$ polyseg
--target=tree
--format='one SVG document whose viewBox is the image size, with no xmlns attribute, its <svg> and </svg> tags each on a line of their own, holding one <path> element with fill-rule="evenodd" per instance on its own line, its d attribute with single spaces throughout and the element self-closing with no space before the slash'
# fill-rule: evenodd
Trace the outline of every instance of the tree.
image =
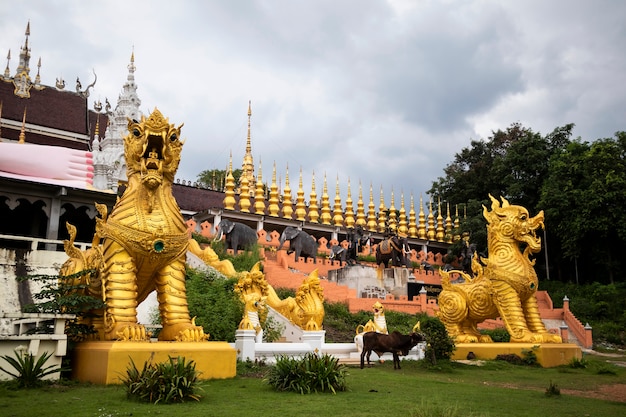
<svg viewBox="0 0 626 417">
<path fill-rule="evenodd" d="M 226 170 L 214 169 L 205 170 L 198 174 L 197 177 L 198 183 L 203 187 L 215 190 L 223 190 L 226 182 L 227 172 Z M 239 180 L 242 173 L 242 169 L 236 169 L 231 172 L 235 180 L 235 184 L 239 184 Z"/>
<path fill-rule="evenodd" d="M 434 182 L 429 194 L 453 204 L 465 204 L 464 215 L 460 228 L 457 232 L 470 234 L 470 240 L 478 246 L 479 251 L 486 251 L 486 237 L 485 222 L 482 212 L 482 205 L 489 205 L 489 193 L 495 197 L 505 197 L 513 204 L 522 205 L 532 212 L 538 212 L 540 191 L 548 171 L 551 155 L 568 143 L 574 124 L 557 128 L 545 138 L 518 123 L 514 123 L 504 131 L 498 130 L 486 141 L 471 141 L 471 147 L 463 149 L 455 156 L 455 160 L 444 169 L 446 176 Z"/>
<path fill-rule="evenodd" d="M 563 258 L 573 260 L 577 279 L 579 271 L 590 277 L 595 281 L 607 281 L 613 284 L 617 275 L 626 265 L 623 259 L 623 254 L 626 249 L 626 213 L 622 209 L 626 202 L 626 132 L 617 132 L 614 139 L 601 139 L 592 143 L 577 141 L 571 143 L 551 160 L 550 169 L 542 190 L 540 204 L 546 208 L 546 223 L 551 226 L 558 240 Z"/>
</svg>

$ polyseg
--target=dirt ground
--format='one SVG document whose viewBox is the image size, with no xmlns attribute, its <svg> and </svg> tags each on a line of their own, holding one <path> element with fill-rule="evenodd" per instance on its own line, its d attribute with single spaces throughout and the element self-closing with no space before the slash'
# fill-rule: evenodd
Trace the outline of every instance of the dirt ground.
<svg viewBox="0 0 626 417">
<path fill-rule="evenodd" d="M 581 396 L 582 397 L 598 399 L 610 401 L 614 401 L 626 403 L 626 384 L 614 384 L 610 385 L 604 385 L 600 386 L 595 390 L 588 390 L 584 391 L 578 390 L 561 389 L 561 394 Z"/>
</svg>

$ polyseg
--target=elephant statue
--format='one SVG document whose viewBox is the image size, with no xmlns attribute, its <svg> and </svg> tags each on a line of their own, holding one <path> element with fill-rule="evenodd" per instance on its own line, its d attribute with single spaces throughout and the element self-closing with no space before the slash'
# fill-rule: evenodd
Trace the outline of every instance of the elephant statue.
<svg viewBox="0 0 626 417">
<path fill-rule="evenodd" d="M 389 266 L 404 266 L 410 269 L 411 265 L 409 257 L 410 255 L 410 248 L 408 245 L 407 236 L 402 236 L 394 235 L 378 243 L 376 251 L 376 264 L 380 266 L 381 264 L 386 268 Z"/>
<path fill-rule="evenodd" d="M 278 250 L 281 250 L 285 242 L 289 240 L 289 248 L 287 252 L 288 254 L 295 253 L 295 260 L 298 261 L 300 257 L 304 257 L 305 259 L 312 258 L 314 263 L 316 263 L 317 253 L 317 242 L 315 238 L 307 233 L 294 227 L 289 226 L 285 228 L 280 237 Z"/>
<path fill-rule="evenodd" d="M 226 244 L 225 246 L 225 250 L 232 249 L 236 254 L 239 249 L 244 250 L 250 250 L 257 242 L 257 234 L 254 229 L 244 224 L 225 219 L 218 224 L 218 233 L 215 240 L 220 240 L 224 235 Z"/>
<path fill-rule="evenodd" d="M 360 225 L 355 228 L 348 229 L 346 239 L 349 243 L 347 249 L 340 245 L 331 247 L 329 258 L 331 260 L 336 259 L 340 260 L 340 263 L 345 263 L 349 266 L 358 264 L 358 254 L 363 246 L 369 244 L 371 233 L 366 233 Z"/>
</svg>

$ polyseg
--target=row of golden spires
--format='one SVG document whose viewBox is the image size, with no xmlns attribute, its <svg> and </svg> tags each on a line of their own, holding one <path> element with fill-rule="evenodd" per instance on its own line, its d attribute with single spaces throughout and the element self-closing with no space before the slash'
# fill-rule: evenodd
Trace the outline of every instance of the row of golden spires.
<svg viewBox="0 0 626 417">
<path fill-rule="evenodd" d="M 251 189 L 247 176 L 241 176 L 239 187 L 236 186 L 232 170 L 232 160 L 231 158 L 226 179 L 223 204 L 225 210 L 237 210 L 244 213 L 251 213 L 273 217 L 341 227 L 348 229 L 360 226 L 368 231 L 383 233 L 393 232 L 400 235 L 424 240 L 451 243 L 460 236 L 453 236 L 453 230 L 458 229 L 459 223 L 458 207 L 456 207 L 454 222 L 451 217 L 449 202 L 446 209 L 447 213 L 445 220 L 442 215 L 441 200 L 437 204 L 437 216 L 434 215 L 432 198 L 428 203 L 429 216 L 425 216 L 423 200 L 420 195 L 419 213 L 416 217 L 413 195 L 411 195 L 408 216 L 403 195 L 402 193 L 400 209 L 396 209 L 392 190 L 390 206 L 386 207 L 381 186 L 380 203 L 376 213 L 372 185 L 369 191 L 369 202 L 366 213 L 363 198 L 362 187 L 360 183 L 356 214 L 353 209 L 353 201 L 351 195 L 350 180 L 348 180 L 347 197 L 343 211 L 338 180 L 332 209 L 326 179 L 324 175 L 323 191 L 319 205 L 315 184 L 315 176 L 313 172 L 311 192 L 308 206 L 305 202 L 305 194 L 303 189 L 302 170 L 300 170 L 299 184 L 294 205 L 287 171 L 285 181 L 285 186 L 281 195 L 276 180 L 276 167 L 274 163 L 272 180 L 269 190 L 269 197 L 266 202 L 266 186 L 262 180 L 261 166 L 254 189 Z"/>
</svg>

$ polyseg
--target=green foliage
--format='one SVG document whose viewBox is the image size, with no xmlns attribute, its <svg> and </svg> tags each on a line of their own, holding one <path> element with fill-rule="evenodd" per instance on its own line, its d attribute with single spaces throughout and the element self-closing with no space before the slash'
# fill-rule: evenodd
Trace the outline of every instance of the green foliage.
<svg viewBox="0 0 626 417">
<path fill-rule="evenodd" d="M 199 401 L 200 396 L 196 394 L 199 373 L 195 370 L 195 361 L 186 362 L 184 357 L 173 358 L 169 356 L 169 362 L 153 364 L 145 361 L 141 371 L 137 368 L 132 358 L 126 372 L 126 376 L 121 378 L 128 397 L 137 400 L 156 404 L 161 403 L 178 403 L 190 400 Z"/>
<path fill-rule="evenodd" d="M 32 296 L 37 303 L 24 306 L 24 312 L 36 313 L 73 314 L 76 318 L 67 322 L 65 331 L 71 341 L 79 341 L 95 333 L 93 326 L 81 323 L 81 320 L 91 317 L 93 311 L 104 308 L 104 301 L 100 298 L 85 294 L 87 283 L 80 283 L 82 275 L 96 274 L 96 270 L 86 270 L 64 277 L 60 276 L 36 275 L 17 278 L 21 281 L 28 280 L 41 282 L 41 290 Z"/>
<path fill-rule="evenodd" d="M 584 357 L 580 359 L 573 357 L 568 364 L 569 367 L 573 369 L 583 369 L 587 367 L 588 363 Z"/>
<path fill-rule="evenodd" d="M 558 396 L 560 396 L 560 389 L 556 384 L 551 381 L 550 381 L 549 385 L 546 389 L 545 394 L 547 397 Z"/>
<path fill-rule="evenodd" d="M 436 365 L 438 360 L 450 360 L 455 349 L 454 341 L 449 336 L 442 322 L 437 317 L 432 317 L 424 316 L 420 323 L 421 330 L 426 336 L 427 345 L 425 351 L 425 360 L 429 361 L 432 365 Z"/>
<path fill-rule="evenodd" d="M 530 349 L 522 349 L 521 354 L 522 352 L 522 363 L 529 366 L 538 366 L 538 360 L 535 351 L 540 347 L 538 346 L 534 346 Z"/>
<path fill-rule="evenodd" d="M 265 321 L 262 325 L 263 333 L 263 341 L 267 343 L 275 342 L 281 338 L 284 330 L 285 330 L 285 325 L 275 320 L 272 316 L 268 316 Z"/>
<path fill-rule="evenodd" d="M 16 349 L 14 358 L 8 355 L 1 356 L 14 370 L 10 370 L 0 366 L 0 370 L 15 378 L 16 384 L 18 388 L 35 388 L 41 386 L 43 378 L 47 376 L 61 371 L 61 367 L 53 365 L 45 366 L 45 364 L 52 355 L 52 353 L 45 352 L 37 359 L 32 355 L 27 353 L 26 350 L 19 352 Z"/>
<path fill-rule="evenodd" d="M 196 232 L 192 232 L 191 236 L 192 238 L 193 239 L 200 244 L 211 244 L 211 239 L 208 238 Z"/>
<path fill-rule="evenodd" d="M 344 365 L 340 364 L 338 359 L 326 354 L 322 355 L 318 355 L 314 353 L 307 353 L 304 357 L 300 359 L 284 356 L 278 358 L 275 365 L 271 368 L 265 381 L 277 391 L 281 391 L 296 392 L 302 394 L 308 394 L 316 392 L 325 393 L 343 391 L 347 390 L 346 381 L 347 369 Z"/>
<path fill-rule="evenodd" d="M 249 251 L 241 251 L 236 255 L 232 255 L 227 252 L 225 248 L 225 244 L 223 240 L 219 241 L 211 241 L 211 247 L 218 256 L 220 260 L 229 260 L 233 265 L 236 271 L 250 271 L 253 266 L 261 260 L 259 253 L 259 244 L 252 245 Z"/>
<path fill-rule="evenodd" d="M 237 282 L 237 278 L 225 278 L 215 270 L 202 271 L 189 268 L 187 272 L 187 300 L 191 317 L 196 317 L 196 324 L 202 326 L 205 332 L 214 340 L 234 342 L 236 330 L 243 314 L 243 305 L 234 291 L 234 287 Z"/>
<path fill-rule="evenodd" d="M 253 361 L 248 358 L 244 361 L 239 360 L 237 361 L 236 370 L 237 375 L 241 377 L 264 378 L 267 374 L 270 368 L 267 364 L 264 359 L 256 359 Z"/>
<path fill-rule="evenodd" d="M 226 170 L 214 169 L 201 171 L 201 173 L 197 175 L 197 182 L 203 187 L 214 190 L 223 191 L 228 173 Z M 240 169 L 236 169 L 231 172 L 237 185 L 243 171 Z"/>
<path fill-rule="evenodd" d="M 493 342 L 499 342 L 506 343 L 510 342 L 510 335 L 507 330 L 503 327 L 492 329 L 484 329 L 480 331 L 482 334 L 490 336 Z"/>
</svg>

